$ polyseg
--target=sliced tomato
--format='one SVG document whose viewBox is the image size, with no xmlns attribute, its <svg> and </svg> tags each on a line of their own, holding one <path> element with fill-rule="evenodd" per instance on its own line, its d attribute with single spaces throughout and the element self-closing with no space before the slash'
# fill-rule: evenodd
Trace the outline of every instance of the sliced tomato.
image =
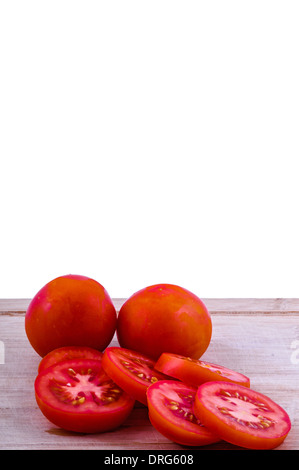
<svg viewBox="0 0 299 470">
<path fill-rule="evenodd" d="M 202 446 L 217 442 L 220 440 L 217 434 L 207 429 L 193 413 L 193 408 L 196 392 L 196 388 L 187 385 L 178 381 L 167 380 L 160 381 L 152 385 L 148 388 L 147 395 L 149 414 L 149 418 L 153 426 L 162 434 L 169 439 L 181 445 L 194 446 Z"/>
<path fill-rule="evenodd" d="M 107 347 L 103 355 L 102 362 L 103 367 L 106 372 L 120 387 L 134 398 L 147 406 L 146 390 L 151 384 L 159 380 L 163 380 L 168 377 L 154 369 L 155 361 L 144 354 L 120 347 Z"/>
<path fill-rule="evenodd" d="M 216 432 L 223 440 L 242 447 L 253 449 L 271 449 L 280 445 L 286 437 L 291 428 L 290 418 L 284 409 L 268 397 L 258 392 L 246 387 L 229 382 L 216 381 L 214 382 L 207 382 L 198 387 L 195 399 L 194 408 L 194 413 L 212 432 Z"/>
<path fill-rule="evenodd" d="M 47 419 L 57 426 L 70 431 L 85 433 L 93 433 L 111 430 L 121 425 L 128 417 L 134 405 L 134 400 L 119 387 L 113 381 L 104 371 L 99 361 L 84 359 L 71 359 L 56 364 L 43 370 L 37 377 L 35 381 L 35 392 L 37 404 Z"/>
<path fill-rule="evenodd" d="M 240 384 L 247 387 L 250 387 L 250 379 L 246 376 L 240 373 L 219 365 L 200 360 L 192 359 L 191 358 L 175 354 L 167 353 L 163 353 L 155 364 L 156 369 L 163 373 L 178 379 L 195 387 L 196 387 L 205 382 L 210 381 L 218 381 L 220 380 L 229 381 Z"/>
<path fill-rule="evenodd" d="M 77 346 L 66 346 L 53 350 L 43 357 L 39 364 L 38 371 L 39 372 L 57 363 L 65 360 L 81 358 L 84 359 L 88 359 L 97 360 L 101 361 L 103 353 L 95 349 L 89 347 Z"/>
</svg>

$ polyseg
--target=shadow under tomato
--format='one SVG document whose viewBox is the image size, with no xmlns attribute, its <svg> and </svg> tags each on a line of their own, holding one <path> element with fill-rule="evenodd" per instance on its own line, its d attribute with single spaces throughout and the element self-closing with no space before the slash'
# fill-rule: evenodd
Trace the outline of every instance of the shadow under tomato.
<svg viewBox="0 0 299 470">
<path fill-rule="evenodd" d="M 79 433 L 71 431 L 68 431 L 58 427 L 56 428 L 51 428 L 44 431 L 48 433 L 48 434 L 60 436 L 84 436 L 87 434 L 83 433 Z"/>
</svg>

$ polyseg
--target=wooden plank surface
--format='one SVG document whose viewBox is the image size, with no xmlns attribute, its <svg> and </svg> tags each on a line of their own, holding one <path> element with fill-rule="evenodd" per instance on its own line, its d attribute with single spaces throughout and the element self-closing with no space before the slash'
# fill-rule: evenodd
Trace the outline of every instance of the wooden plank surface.
<svg viewBox="0 0 299 470">
<path fill-rule="evenodd" d="M 213 325 L 213 333 L 210 346 L 202 358 L 240 371 L 251 378 L 251 387 L 267 395 L 280 404 L 288 412 L 292 422 L 292 429 L 279 450 L 299 449 L 299 299 L 203 299 L 211 314 Z M 111 432 L 94 435 L 76 434 L 59 429 L 44 418 L 35 401 L 33 386 L 40 358 L 31 347 L 26 336 L 24 326 L 25 312 L 30 299 L 0 299 L 0 449 L 99 449 L 122 450 L 183 450 L 188 448 L 176 444 L 163 437 L 149 422 L 145 405 L 137 404 L 126 422 L 118 429 Z M 241 449 L 223 442 L 196 449 L 201 450 L 232 449 Z M 114 299 L 114 303 L 118 311 L 125 299 Z M 111 344 L 117 345 L 116 335 Z"/>
</svg>

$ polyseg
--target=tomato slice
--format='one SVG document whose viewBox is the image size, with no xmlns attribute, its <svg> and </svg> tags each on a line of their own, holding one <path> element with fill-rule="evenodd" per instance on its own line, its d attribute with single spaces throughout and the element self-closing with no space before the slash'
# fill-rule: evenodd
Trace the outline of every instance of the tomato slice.
<svg viewBox="0 0 299 470">
<path fill-rule="evenodd" d="M 237 383 L 250 388 L 250 379 L 246 376 L 240 373 L 219 365 L 200 360 L 192 359 L 188 357 L 170 353 L 163 353 L 155 364 L 156 369 L 163 373 L 176 378 L 195 387 L 196 387 L 205 382 L 210 381 L 218 381 L 222 380 Z"/>
<path fill-rule="evenodd" d="M 222 439 L 235 445 L 252 449 L 271 449 L 276 447 L 281 444 L 286 437 L 291 428 L 291 424 L 290 419 L 286 411 L 268 397 L 258 392 L 246 387 L 229 382 L 216 381 L 214 382 L 207 382 L 199 386 L 195 397 L 194 410 L 195 415 L 213 432 L 217 432 Z"/>
<path fill-rule="evenodd" d="M 40 372 L 48 367 L 60 362 L 71 359 L 75 359 L 79 358 L 97 360 L 101 361 L 103 353 L 95 349 L 89 347 L 77 346 L 67 346 L 65 347 L 57 348 L 48 353 L 40 362 L 38 368 L 38 372 Z"/>
<path fill-rule="evenodd" d="M 135 351 L 119 347 L 108 347 L 104 352 L 102 362 L 103 367 L 107 374 L 125 391 L 137 400 L 147 406 L 146 390 L 152 383 L 169 378 L 154 369 L 155 361 L 147 356 Z"/>
<path fill-rule="evenodd" d="M 153 426 L 162 434 L 169 439 L 181 445 L 194 446 L 202 446 L 217 442 L 221 439 L 218 436 L 203 425 L 199 419 L 194 416 L 193 408 L 196 392 L 196 388 L 187 385 L 181 382 L 172 380 L 164 380 L 151 385 L 148 389 L 147 395 L 149 414 L 149 418 Z"/>
<path fill-rule="evenodd" d="M 104 371 L 99 361 L 86 359 L 73 359 L 60 362 L 40 372 L 35 381 L 35 393 L 37 404 L 46 418 L 54 424 L 66 430 L 84 433 L 91 433 L 102 432 L 114 429 L 122 424 L 130 413 L 134 405 L 134 400 L 119 387 L 113 381 Z"/>
</svg>

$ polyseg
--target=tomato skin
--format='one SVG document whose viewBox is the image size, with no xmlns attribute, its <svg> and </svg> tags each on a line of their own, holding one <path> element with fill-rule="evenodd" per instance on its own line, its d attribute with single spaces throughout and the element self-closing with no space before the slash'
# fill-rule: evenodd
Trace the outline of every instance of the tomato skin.
<svg viewBox="0 0 299 470">
<path fill-rule="evenodd" d="M 147 391 L 147 395 L 149 414 L 149 418 L 153 426 L 163 435 L 172 441 L 181 445 L 192 446 L 199 446 L 208 445 L 220 441 L 220 438 L 205 427 L 197 423 L 193 414 L 193 406 L 196 389 L 181 382 L 169 380 L 164 380 L 151 385 Z M 188 402 L 184 402 L 184 395 L 188 397 Z M 182 409 L 176 410 L 177 407 Z M 191 420 L 190 415 L 193 415 Z"/>
<path fill-rule="evenodd" d="M 232 444 L 250 449 L 257 449 L 268 450 L 278 447 L 285 439 L 291 428 L 291 422 L 289 417 L 285 410 L 268 397 L 258 392 L 246 387 L 230 382 L 217 381 L 213 382 L 206 382 L 198 387 L 194 404 L 194 413 L 212 432 L 216 432 L 224 440 Z"/>
<path fill-rule="evenodd" d="M 97 433 L 109 431 L 118 427 L 125 421 L 133 409 L 135 401 L 123 391 L 119 389 L 118 393 L 113 393 L 117 387 L 115 383 L 104 372 L 99 361 L 84 359 L 73 359 L 60 362 L 47 368 L 37 375 L 34 386 L 36 401 L 41 411 L 46 418 L 55 425 L 65 430 L 82 433 Z M 91 397 L 91 393 L 95 390 L 100 398 L 108 389 L 116 399 L 98 404 L 101 399 L 97 399 L 97 404 Z M 72 396 L 68 397 L 68 393 L 73 393 L 76 387 L 84 393 L 86 400 L 81 404 L 73 404 Z M 67 375 L 68 370 L 75 371 L 76 374 Z M 81 374 L 84 370 L 83 380 Z M 81 386 L 80 377 L 82 382 Z"/>
<path fill-rule="evenodd" d="M 108 293 L 101 284 L 90 278 L 78 275 L 65 275 L 57 278 L 46 284 L 33 298 L 28 307 L 25 317 L 25 330 L 29 341 L 37 353 L 42 357 L 54 349 L 65 346 L 86 346 L 102 351 L 111 341 L 116 329 L 116 310 Z"/>
<path fill-rule="evenodd" d="M 179 354 L 197 359 L 204 353 L 210 342 L 212 334 L 212 324 L 210 315 L 204 303 L 194 294 L 182 287 L 170 284 L 157 284 L 140 290 L 127 299 L 120 309 L 117 324 L 117 335 L 120 346 L 124 348 L 135 350 L 156 359 L 165 351 Z"/>
<path fill-rule="evenodd" d="M 51 366 L 63 361 L 71 359 L 77 359 L 81 358 L 86 359 L 91 359 L 101 361 L 102 359 L 103 353 L 95 349 L 87 347 L 79 346 L 67 346 L 51 350 L 47 355 L 43 357 L 39 364 L 38 369 L 39 373 Z"/>
<path fill-rule="evenodd" d="M 138 352 L 118 347 L 108 347 L 104 352 L 102 360 L 102 365 L 105 371 L 122 389 L 136 400 L 147 406 L 147 398 L 146 393 L 148 388 L 154 381 L 163 380 L 168 377 L 156 370 L 154 368 L 155 361 L 148 357 Z M 144 375 L 144 378 L 137 375 Z M 122 365 L 126 362 L 127 366 Z"/>
<path fill-rule="evenodd" d="M 163 373 L 173 377 L 195 387 L 197 387 L 205 382 L 222 380 L 225 381 L 231 381 L 250 388 L 250 379 L 246 376 L 240 373 L 221 366 L 204 361 L 188 358 L 184 356 L 168 353 L 163 353 L 159 358 L 155 365 L 156 369 Z"/>
</svg>

